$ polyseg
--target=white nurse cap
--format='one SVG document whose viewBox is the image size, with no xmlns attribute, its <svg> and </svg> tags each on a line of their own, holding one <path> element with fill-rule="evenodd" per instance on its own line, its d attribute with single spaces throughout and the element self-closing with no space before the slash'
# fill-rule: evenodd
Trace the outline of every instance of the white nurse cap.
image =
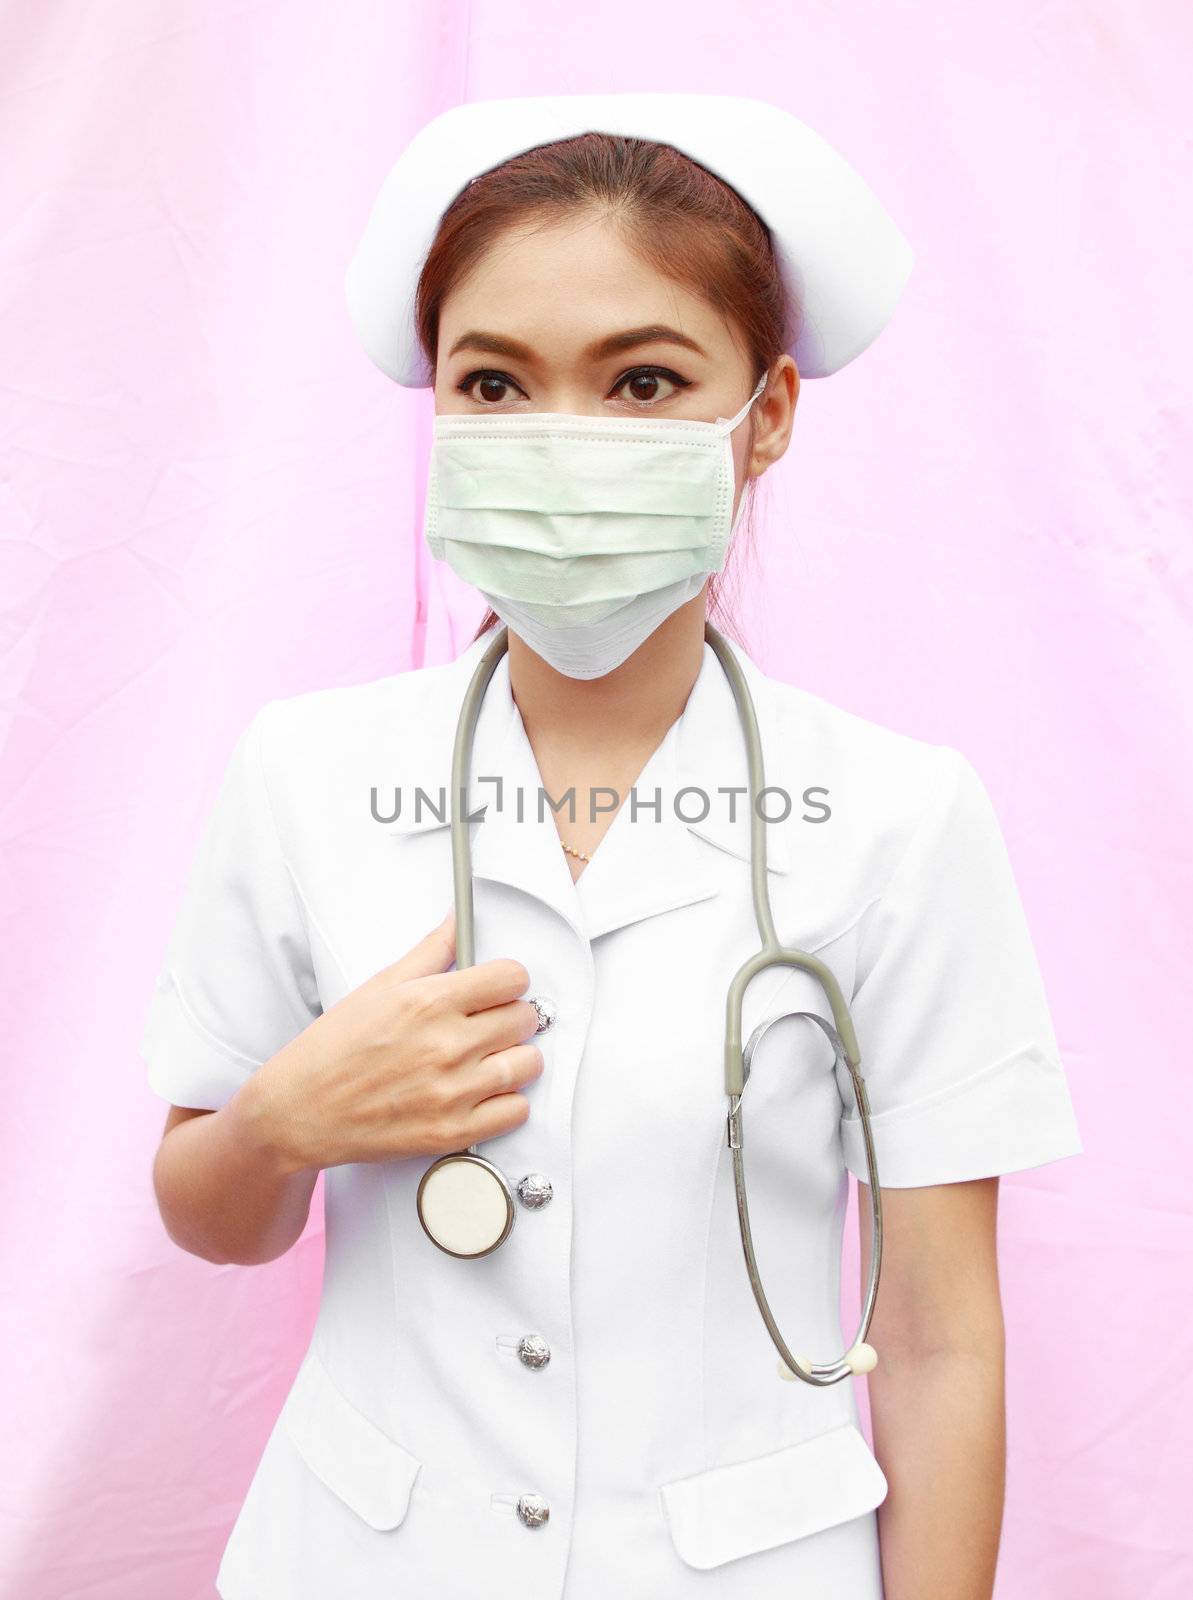
<svg viewBox="0 0 1193 1600">
<path fill-rule="evenodd" d="M 414 134 L 383 183 L 346 274 L 347 306 L 358 337 L 373 362 L 400 385 L 419 388 L 434 382 L 415 332 L 416 284 L 444 211 L 470 180 L 533 147 L 593 130 L 669 143 L 727 182 L 767 224 L 795 321 L 786 345 L 803 377 L 824 377 L 842 368 L 872 343 L 889 319 L 909 276 L 914 257 L 909 244 L 866 183 L 825 140 L 789 112 L 757 99 L 719 94 L 625 92 L 500 99 L 462 103 L 438 115 Z"/>
</svg>

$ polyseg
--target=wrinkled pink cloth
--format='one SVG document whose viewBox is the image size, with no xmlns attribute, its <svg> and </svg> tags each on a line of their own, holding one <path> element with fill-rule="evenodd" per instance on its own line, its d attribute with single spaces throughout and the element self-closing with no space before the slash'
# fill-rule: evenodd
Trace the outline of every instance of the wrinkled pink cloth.
<svg viewBox="0 0 1193 1600">
<path fill-rule="evenodd" d="M 771 97 L 825 133 L 864 173 L 912 241 L 918 258 L 905 299 L 876 346 L 834 379 L 805 383 L 789 454 L 766 478 L 757 508 L 757 560 L 742 563 L 744 638 L 763 667 L 872 720 L 963 750 L 986 782 L 1004 829 L 1045 976 L 1086 1151 L 1081 1158 L 1004 1178 L 1000 1241 L 1008 1335 L 1009 1473 L 998 1600 L 1181 1600 L 1193 1590 L 1189 1519 L 1191 1406 L 1183 1359 L 1190 1298 L 1190 928 L 1189 247 L 1188 12 L 1167 0 L 1139 14 L 1111 5 L 752 6 L 731 24 L 723 7 L 609 0 L 599 19 L 540 0 L 407 0 L 403 6 L 80 4 L 11 8 L 3 26 L 4 418 L 0 430 L 0 588 L 3 635 L 2 840 L 5 1374 L 0 1592 L 30 1600 L 194 1600 L 210 1596 L 219 1552 L 306 1342 L 320 1285 L 319 1201 L 301 1244 L 268 1267 L 218 1268 L 181 1252 L 163 1235 L 149 1179 L 164 1106 L 150 1091 L 135 1046 L 202 820 L 236 737 L 265 700 L 446 659 L 470 638 L 480 607 L 422 548 L 420 515 L 431 398 L 392 387 L 353 343 L 342 276 L 379 182 L 410 132 L 457 98 L 609 88 L 712 89 Z"/>
</svg>

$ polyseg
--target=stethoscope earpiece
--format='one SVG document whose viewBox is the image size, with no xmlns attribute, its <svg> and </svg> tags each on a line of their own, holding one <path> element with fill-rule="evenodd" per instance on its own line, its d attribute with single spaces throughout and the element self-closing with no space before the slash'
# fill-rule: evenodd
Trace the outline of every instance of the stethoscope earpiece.
<svg viewBox="0 0 1193 1600">
<path fill-rule="evenodd" d="M 878 1361 L 877 1350 L 866 1342 L 858 1342 L 843 1357 L 843 1363 L 853 1375 L 862 1375 L 875 1369 Z M 800 1372 L 793 1371 L 782 1357 L 778 1363 L 778 1374 L 786 1381 L 796 1382 L 801 1373 L 805 1378 L 812 1378 L 816 1370 L 815 1365 L 806 1356 L 798 1355 L 793 1357 Z"/>
</svg>

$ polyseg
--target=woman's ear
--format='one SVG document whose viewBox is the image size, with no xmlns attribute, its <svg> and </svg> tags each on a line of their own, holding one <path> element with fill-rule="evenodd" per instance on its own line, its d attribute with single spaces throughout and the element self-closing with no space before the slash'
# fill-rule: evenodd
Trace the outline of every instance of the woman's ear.
<svg viewBox="0 0 1193 1600">
<path fill-rule="evenodd" d="M 758 419 L 747 469 L 748 476 L 758 477 L 785 453 L 792 433 L 800 386 L 800 376 L 794 359 L 784 352 L 775 364 L 767 387 L 757 402 L 756 411 Z"/>
</svg>

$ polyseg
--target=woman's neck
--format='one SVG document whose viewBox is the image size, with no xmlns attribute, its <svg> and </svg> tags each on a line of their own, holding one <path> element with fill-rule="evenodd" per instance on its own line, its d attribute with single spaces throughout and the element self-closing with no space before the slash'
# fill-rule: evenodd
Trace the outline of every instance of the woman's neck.
<svg viewBox="0 0 1193 1600">
<path fill-rule="evenodd" d="M 601 679 L 574 679 L 555 670 L 511 631 L 508 651 L 510 686 L 536 757 L 542 744 L 555 762 L 610 760 L 616 765 L 645 748 L 647 759 L 683 710 L 703 661 L 705 598 L 703 592 L 673 611 L 628 659 Z"/>
</svg>

